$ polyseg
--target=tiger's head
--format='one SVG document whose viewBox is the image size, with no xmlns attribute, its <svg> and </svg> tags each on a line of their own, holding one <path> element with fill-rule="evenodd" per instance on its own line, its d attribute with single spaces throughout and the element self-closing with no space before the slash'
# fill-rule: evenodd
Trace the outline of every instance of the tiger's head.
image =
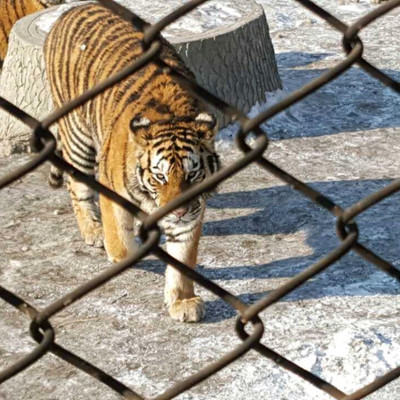
<svg viewBox="0 0 400 400">
<path fill-rule="evenodd" d="M 132 119 L 130 125 L 137 146 L 136 177 L 139 190 L 153 200 L 157 207 L 161 207 L 177 197 L 193 184 L 201 182 L 220 168 L 219 158 L 214 149 L 214 138 L 217 131 L 215 116 L 202 111 L 195 118 L 182 117 L 154 122 L 144 117 L 139 116 Z M 204 193 L 189 203 L 180 207 L 167 216 L 167 221 L 173 223 L 186 223 L 196 220 L 203 211 L 206 197 L 208 193 Z"/>
</svg>

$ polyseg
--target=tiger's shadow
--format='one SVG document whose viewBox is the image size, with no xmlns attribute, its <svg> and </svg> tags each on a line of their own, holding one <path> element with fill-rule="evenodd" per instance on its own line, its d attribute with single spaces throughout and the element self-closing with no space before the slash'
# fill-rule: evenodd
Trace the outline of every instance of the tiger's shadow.
<svg viewBox="0 0 400 400">
<path fill-rule="evenodd" d="M 206 220 L 202 236 L 215 238 L 216 246 L 224 246 L 224 239 L 237 235 L 237 245 L 241 246 L 243 235 L 288 235 L 301 231 L 306 234 L 305 244 L 312 249 L 312 254 L 278 260 L 260 265 L 241 265 L 214 268 L 210 266 L 199 265 L 197 270 L 206 277 L 224 286 L 224 282 L 255 279 L 260 280 L 293 277 L 327 254 L 340 244 L 335 232 L 335 220 L 329 212 L 321 208 L 287 186 L 278 186 L 257 190 L 218 194 L 208 202 L 208 208 L 216 210 L 236 209 L 251 210 L 251 214 L 218 220 Z M 354 253 L 349 253 L 339 261 L 303 286 L 280 301 L 297 301 L 303 299 L 314 299 L 333 295 L 338 296 L 392 294 L 400 294 L 400 285 Z M 400 265 L 400 252 L 397 241 L 400 236 L 400 224 L 393 223 L 400 215 L 399 201 L 400 194 L 395 194 L 357 217 L 356 221 L 360 230 L 360 242 L 390 262 Z M 358 180 L 356 181 L 335 181 L 310 183 L 312 187 L 330 198 L 342 207 L 347 207 L 368 194 L 378 190 L 388 184 L 390 180 Z M 207 316 L 204 322 L 212 323 L 233 317 L 237 313 L 228 304 L 218 299 L 207 302 Z M 238 293 L 232 292 L 246 303 L 253 303 L 269 294 L 269 291 Z M 160 261 L 146 260 L 138 267 L 163 275 L 165 267 Z"/>
</svg>

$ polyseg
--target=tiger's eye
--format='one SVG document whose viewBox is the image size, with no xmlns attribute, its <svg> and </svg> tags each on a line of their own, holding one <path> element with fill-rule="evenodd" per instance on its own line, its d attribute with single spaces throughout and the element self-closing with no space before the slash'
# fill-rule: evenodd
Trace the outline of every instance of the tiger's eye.
<svg viewBox="0 0 400 400">
<path fill-rule="evenodd" d="M 164 182 L 165 180 L 165 178 L 163 174 L 155 174 L 156 178 L 161 181 Z"/>
</svg>

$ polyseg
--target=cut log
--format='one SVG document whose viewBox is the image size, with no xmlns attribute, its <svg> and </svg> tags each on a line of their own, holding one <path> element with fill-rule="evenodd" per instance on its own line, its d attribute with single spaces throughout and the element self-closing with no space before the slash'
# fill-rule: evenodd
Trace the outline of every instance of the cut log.
<svg viewBox="0 0 400 400">
<path fill-rule="evenodd" d="M 262 7 L 250 0 L 225 1 L 222 9 L 220 2 L 212 1 L 184 17 L 166 30 L 164 35 L 184 59 L 195 74 L 198 82 L 209 91 L 246 113 L 256 103 L 266 101 L 266 92 L 274 92 L 282 87 L 275 59 L 274 51 L 270 37 L 266 18 Z M 68 9 L 81 3 L 75 3 L 51 8 L 28 16 L 18 21 L 11 32 L 9 47 L 0 79 L 0 96 L 4 97 L 38 119 L 44 118 L 53 108 L 44 66 L 43 47 L 46 35 L 57 18 Z M 29 143 L 30 129 L 0 109 L 0 156 L 26 151 Z M 154 12 L 156 8 L 166 13 L 183 3 L 179 0 L 171 0 L 168 4 L 168 10 L 165 12 L 165 3 L 158 0 L 120 0 L 123 4 L 150 22 L 160 19 L 161 15 Z M 230 119 L 218 112 L 219 127 L 225 126 Z"/>
</svg>

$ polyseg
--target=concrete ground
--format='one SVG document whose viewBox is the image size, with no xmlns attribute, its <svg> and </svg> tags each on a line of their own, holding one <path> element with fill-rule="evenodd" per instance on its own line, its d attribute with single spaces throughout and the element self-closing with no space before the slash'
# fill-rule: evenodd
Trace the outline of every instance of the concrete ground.
<svg viewBox="0 0 400 400">
<path fill-rule="evenodd" d="M 163 307 L 163 263 L 149 257 L 138 265 L 52 318 L 58 343 L 109 373 L 145 397 L 153 397 L 215 360 L 240 343 L 234 331 L 235 312 L 221 300 L 200 288 L 198 292 L 206 299 L 207 316 L 200 324 L 173 323 Z M 399 284 L 353 254 L 349 254 L 325 272 L 261 314 L 266 329 L 262 342 L 350 394 L 400 364 L 400 341 Z M 344 207 L 381 188 L 399 175 L 400 168 L 398 131 L 400 98 L 358 69 L 354 68 L 342 77 L 267 124 L 267 131 L 273 140 L 267 152 L 268 158 L 298 178 L 303 180 Z M 249 303 L 256 301 L 326 254 L 338 244 L 331 215 L 308 201 L 275 178 L 253 165 L 223 184 L 219 192 L 209 203 L 201 246 L 198 271 Z M 46 184 L 48 169 L 47 164 L 2 191 L 0 197 L 0 251 L 3 256 L 0 271 L 0 283 L 40 309 L 109 267 L 103 250 L 88 247 L 81 241 L 66 190 L 52 191 Z M 341 58 L 340 37 L 325 24 L 292 2 L 264 2 L 282 78 L 287 91 L 295 89 L 333 65 Z M 286 400 L 331 399 L 323 393 L 254 352 L 250 353 L 184 395 L 179 399 L 247 399 Z M 37 364 L 0 386 L 0 398 L 6 400 L 22 399 L 47 400 L 119 399 L 108 388 L 52 355 L 46 355 Z M 360 241 L 400 268 L 398 193 L 357 217 L 360 230 Z M 363 32 L 367 57 L 396 78 L 400 78 L 398 11 Z M 0 302 L 0 368 L 4 368 L 33 349 L 35 344 L 28 334 L 28 320 L 18 311 Z M 373 8 L 369 3 L 355 3 L 338 6 L 338 2 L 325 0 L 319 3 L 349 22 Z M 375 400 L 398 400 L 400 393 L 400 379 L 367 398 Z M 0 160 L 0 175 L 11 171 L 30 157 L 25 155 Z M 229 143 L 221 142 L 219 147 L 225 165 L 241 156 Z"/>
</svg>

